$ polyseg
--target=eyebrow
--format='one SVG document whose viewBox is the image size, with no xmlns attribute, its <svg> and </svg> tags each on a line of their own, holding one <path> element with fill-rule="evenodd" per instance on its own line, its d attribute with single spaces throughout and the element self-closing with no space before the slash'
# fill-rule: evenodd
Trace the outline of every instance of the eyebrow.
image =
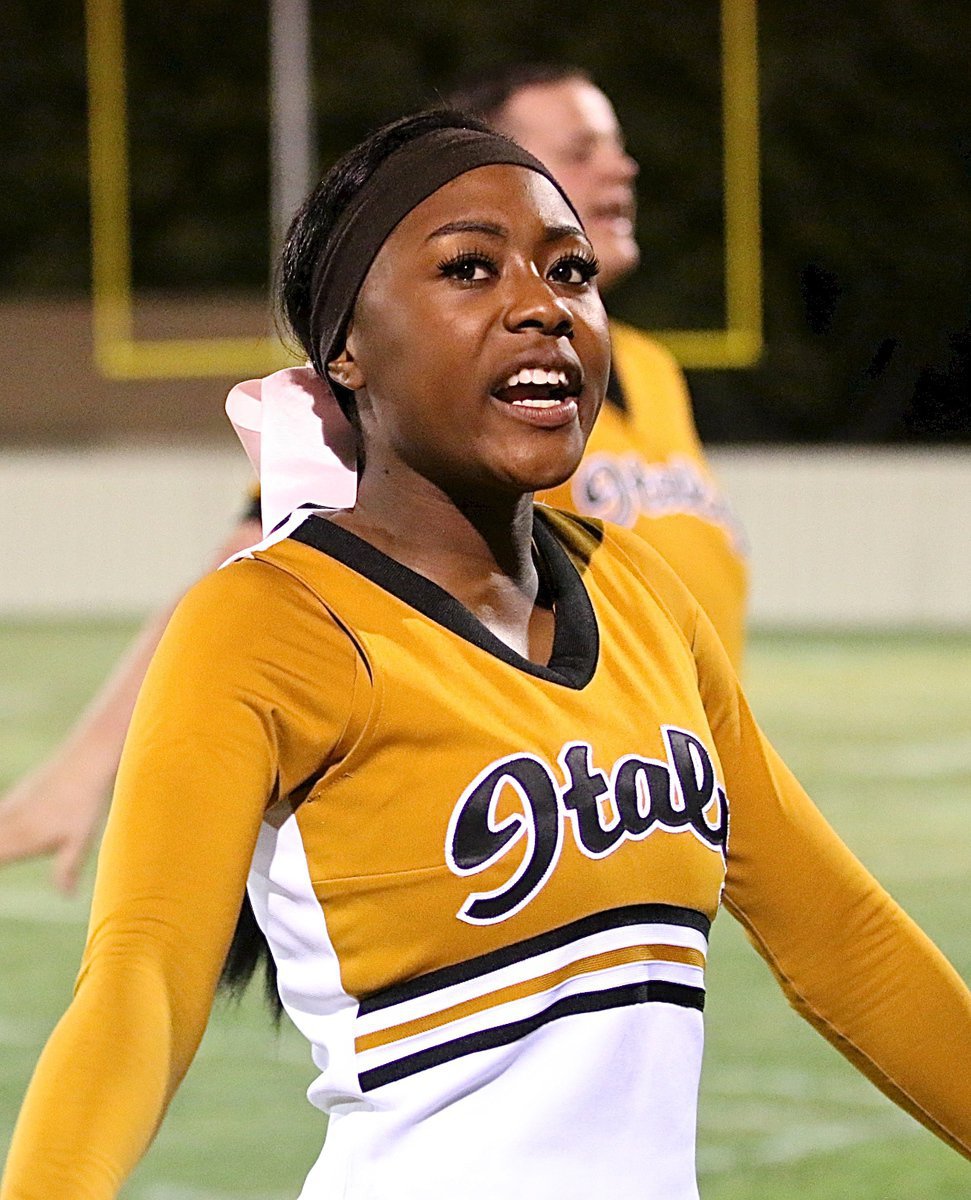
<svg viewBox="0 0 971 1200">
<path fill-rule="evenodd" d="M 458 233 L 478 233 L 498 238 L 506 239 L 510 236 L 508 228 L 502 225 L 486 221 L 460 220 L 447 223 L 437 228 L 429 234 L 426 241 Z M 579 226 L 569 224 L 546 226 L 542 241 L 549 243 L 568 237 L 587 237 Z"/>
<path fill-rule="evenodd" d="M 507 228 L 495 223 L 471 220 L 460 220 L 446 223 L 431 232 L 426 240 L 457 233 L 476 232 L 499 238 L 507 238 L 509 232 Z"/>
</svg>

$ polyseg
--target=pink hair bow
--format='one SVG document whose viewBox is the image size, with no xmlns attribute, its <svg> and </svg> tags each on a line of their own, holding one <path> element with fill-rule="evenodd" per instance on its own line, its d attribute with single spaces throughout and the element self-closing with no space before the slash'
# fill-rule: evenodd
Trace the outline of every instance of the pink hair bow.
<svg viewBox="0 0 971 1200">
<path fill-rule="evenodd" d="M 264 537 L 299 506 L 309 503 L 328 508 L 349 508 L 356 502 L 356 434 L 340 409 L 327 384 L 308 366 L 283 369 L 266 377 L 242 382 L 229 391 L 225 409 L 260 480 L 263 533 Z"/>
</svg>

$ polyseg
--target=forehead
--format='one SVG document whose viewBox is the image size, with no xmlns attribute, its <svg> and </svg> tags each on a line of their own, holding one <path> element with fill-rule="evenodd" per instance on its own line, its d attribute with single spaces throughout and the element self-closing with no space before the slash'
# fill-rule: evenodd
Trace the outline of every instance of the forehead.
<svg viewBox="0 0 971 1200">
<path fill-rule="evenodd" d="M 586 80 L 575 78 L 548 84 L 530 85 L 513 94 L 502 110 L 501 127 L 528 149 L 533 142 L 550 140 L 554 135 L 566 139 L 577 136 L 616 137 L 620 132 L 617 117 L 611 102 L 598 87 Z"/>
<path fill-rule="evenodd" d="M 528 168 L 502 164 L 476 168 L 448 182 L 420 204 L 407 215 L 385 243 L 385 247 L 416 240 L 426 240 L 444 226 L 459 223 L 489 224 L 503 227 L 511 237 L 536 237 L 553 228 L 578 227 L 578 219 L 556 187 L 544 176 Z"/>
</svg>

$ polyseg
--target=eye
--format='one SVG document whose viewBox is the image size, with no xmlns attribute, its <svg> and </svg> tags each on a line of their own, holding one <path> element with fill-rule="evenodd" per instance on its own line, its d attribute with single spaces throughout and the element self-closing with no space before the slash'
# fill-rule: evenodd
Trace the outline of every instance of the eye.
<svg viewBox="0 0 971 1200">
<path fill-rule="evenodd" d="M 574 253 L 563 257 L 556 261 L 548 272 L 550 279 L 561 284 L 580 286 L 590 282 L 599 272 L 601 266 L 595 256 L 578 253 Z"/>
<path fill-rule="evenodd" d="M 592 160 L 595 150 L 595 142 L 585 139 L 570 144 L 564 149 L 563 160 L 575 166 L 585 165 Z"/>
<path fill-rule="evenodd" d="M 442 275 L 462 283 L 478 283 L 493 277 L 499 272 L 495 260 L 485 253 L 474 251 L 459 254 L 438 264 L 438 269 Z"/>
</svg>

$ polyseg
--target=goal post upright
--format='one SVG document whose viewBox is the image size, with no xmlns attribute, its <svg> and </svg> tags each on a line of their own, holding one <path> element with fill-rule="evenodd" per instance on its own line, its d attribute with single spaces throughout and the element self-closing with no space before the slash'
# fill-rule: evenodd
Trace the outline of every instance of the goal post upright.
<svg viewBox="0 0 971 1200">
<path fill-rule="evenodd" d="M 109 378 L 124 379 L 258 376 L 293 362 L 293 357 L 276 337 L 140 338 L 135 335 L 128 138 L 124 0 L 86 0 L 89 119 L 89 181 L 91 202 L 92 288 L 94 357 L 99 370 Z M 687 368 L 717 369 L 750 367 L 759 359 L 763 346 L 759 169 L 757 0 L 711 0 L 717 7 L 721 37 L 721 114 L 723 173 L 725 326 L 721 328 L 651 330 Z M 268 248 L 271 263 L 290 219 L 312 184 L 316 159 L 312 86 L 310 0 L 269 0 L 270 199 Z"/>
</svg>

